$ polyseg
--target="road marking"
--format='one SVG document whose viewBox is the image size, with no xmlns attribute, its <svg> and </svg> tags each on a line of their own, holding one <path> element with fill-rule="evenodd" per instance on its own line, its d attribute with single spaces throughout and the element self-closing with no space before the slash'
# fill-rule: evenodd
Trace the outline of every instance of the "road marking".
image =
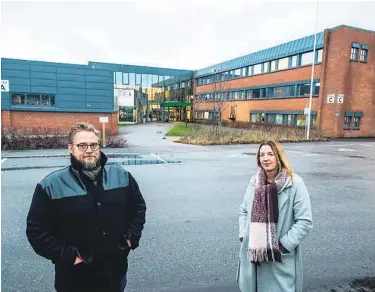
<svg viewBox="0 0 375 292">
<path fill-rule="evenodd" d="M 339 148 L 338 151 L 345 152 L 353 152 L 356 150 L 352 149 L 344 148 Z"/>
<path fill-rule="evenodd" d="M 313 153 L 306 153 L 298 151 L 290 150 L 285 150 L 288 152 L 299 154 L 303 155 L 304 156 L 315 156 L 319 154 Z"/>
<path fill-rule="evenodd" d="M 3 158 L 1 161 L 1 165 L 5 160 L 6 162 L 7 158 Z"/>
<path fill-rule="evenodd" d="M 150 153 L 151 156 L 152 154 L 152 156 L 166 164 L 168 162 L 157 155 L 153 153 Z"/>
<path fill-rule="evenodd" d="M 371 147 L 375 147 L 375 145 L 367 144 L 359 144 L 362 146 Z"/>
</svg>

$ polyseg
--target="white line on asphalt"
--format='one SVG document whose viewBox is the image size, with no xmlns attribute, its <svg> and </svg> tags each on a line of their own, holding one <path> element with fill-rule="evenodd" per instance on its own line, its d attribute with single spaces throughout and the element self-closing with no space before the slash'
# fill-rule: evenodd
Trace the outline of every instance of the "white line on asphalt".
<svg viewBox="0 0 375 292">
<path fill-rule="evenodd" d="M 1 165 L 5 160 L 6 162 L 7 158 L 3 158 L 1 161 Z"/>
<path fill-rule="evenodd" d="M 362 146 L 371 147 L 375 147 L 375 145 L 367 144 L 359 144 Z"/>
<path fill-rule="evenodd" d="M 149 153 L 156 158 L 164 163 L 166 163 L 168 162 L 157 155 L 153 153 Z"/>
<path fill-rule="evenodd" d="M 289 152 L 303 155 L 304 156 L 314 156 L 319 154 L 313 153 L 309 154 L 311 153 L 299 152 L 301 151 L 288 150 L 286 149 L 287 152 Z"/>
</svg>

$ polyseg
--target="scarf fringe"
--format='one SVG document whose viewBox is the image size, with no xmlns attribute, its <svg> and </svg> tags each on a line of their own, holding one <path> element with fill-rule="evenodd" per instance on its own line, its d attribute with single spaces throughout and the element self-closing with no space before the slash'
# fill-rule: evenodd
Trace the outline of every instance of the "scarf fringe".
<svg viewBox="0 0 375 292">
<path fill-rule="evenodd" d="M 280 250 L 272 250 L 268 248 L 263 248 L 259 249 L 249 249 L 248 252 L 248 259 L 253 262 L 282 262 L 282 258 Z M 273 258 L 272 256 L 273 253 Z"/>
</svg>

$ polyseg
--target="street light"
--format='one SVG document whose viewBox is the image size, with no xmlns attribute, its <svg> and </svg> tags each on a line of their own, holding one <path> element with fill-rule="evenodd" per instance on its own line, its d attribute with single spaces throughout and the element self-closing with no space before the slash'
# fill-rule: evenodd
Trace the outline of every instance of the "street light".
<svg viewBox="0 0 375 292">
<path fill-rule="evenodd" d="M 312 71 L 311 75 L 310 92 L 308 114 L 308 119 L 306 137 L 307 141 L 309 139 L 310 133 L 311 113 L 312 102 L 313 86 L 314 73 L 316 48 L 317 30 L 318 11 L 319 5 L 319 1 L 317 1 L 316 10 L 315 26 L 314 37 L 313 56 Z"/>
</svg>

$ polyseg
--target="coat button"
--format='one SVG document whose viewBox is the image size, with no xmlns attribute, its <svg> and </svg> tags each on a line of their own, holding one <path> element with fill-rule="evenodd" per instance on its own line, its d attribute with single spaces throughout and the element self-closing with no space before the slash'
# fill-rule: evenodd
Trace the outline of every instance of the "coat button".
<svg viewBox="0 0 375 292">
<path fill-rule="evenodd" d="M 97 204 L 96 202 L 97 206 L 101 206 L 101 202 L 97 202 Z"/>
<path fill-rule="evenodd" d="M 105 236 L 106 234 L 106 233 L 103 229 L 102 231 L 102 235 Z"/>
</svg>

